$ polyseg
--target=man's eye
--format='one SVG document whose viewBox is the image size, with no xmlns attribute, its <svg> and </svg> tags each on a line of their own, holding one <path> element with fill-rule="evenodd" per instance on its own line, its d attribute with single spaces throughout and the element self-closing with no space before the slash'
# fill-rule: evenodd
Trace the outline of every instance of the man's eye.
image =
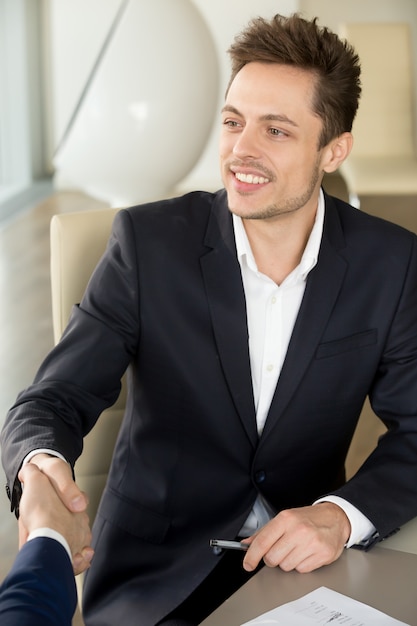
<svg viewBox="0 0 417 626">
<path fill-rule="evenodd" d="M 238 122 L 237 122 L 233 120 L 226 119 L 223 123 L 226 126 L 230 126 L 228 127 L 234 128 L 238 126 Z"/>
<path fill-rule="evenodd" d="M 271 134 L 275 136 L 287 136 L 287 134 L 283 131 L 279 129 L 275 128 L 271 128 L 270 131 Z"/>
</svg>

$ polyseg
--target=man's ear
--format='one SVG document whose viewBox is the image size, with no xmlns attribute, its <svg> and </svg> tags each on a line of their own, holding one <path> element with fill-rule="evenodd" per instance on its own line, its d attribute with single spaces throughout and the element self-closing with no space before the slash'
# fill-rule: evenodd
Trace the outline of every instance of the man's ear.
<svg viewBox="0 0 417 626">
<path fill-rule="evenodd" d="M 324 172 L 329 173 L 336 171 L 341 164 L 350 154 L 353 144 L 353 137 L 350 132 L 346 132 L 329 142 L 329 144 L 324 148 L 323 169 Z"/>
</svg>

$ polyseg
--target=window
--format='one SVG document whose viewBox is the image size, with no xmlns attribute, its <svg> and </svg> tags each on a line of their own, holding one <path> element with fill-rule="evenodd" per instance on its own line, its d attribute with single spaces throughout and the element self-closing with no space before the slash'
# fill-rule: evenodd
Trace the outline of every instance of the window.
<svg viewBox="0 0 417 626">
<path fill-rule="evenodd" d="M 13 208 L 15 199 L 23 193 L 27 195 L 34 186 L 36 180 L 44 176 L 43 150 L 42 97 L 40 40 L 42 0 L 0 0 L 0 181 L 0 218 Z"/>
</svg>

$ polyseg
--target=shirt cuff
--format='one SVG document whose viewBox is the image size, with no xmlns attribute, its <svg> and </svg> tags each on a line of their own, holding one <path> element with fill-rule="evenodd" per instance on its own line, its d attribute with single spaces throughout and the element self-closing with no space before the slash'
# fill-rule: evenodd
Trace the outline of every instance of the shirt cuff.
<svg viewBox="0 0 417 626">
<path fill-rule="evenodd" d="M 331 495 L 321 498 L 314 502 L 315 505 L 321 502 L 331 502 L 339 506 L 345 513 L 349 520 L 351 528 L 351 533 L 348 541 L 344 547 L 349 548 L 372 537 L 375 533 L 376 529 L 372 522 L 353 505 L 339 496 Z"/>
<path fill-rule="evenodd" d="M 67 461 L 64 456 L 57 452 L 53 450 L 49 449 L 36 449 L 32 451 L 24 458 L 22 465 L 24 465 L 28 463 L 32 458 L 38 454 L 42 453 L 51 455 L 59 458 L 66 462 L 68 462 Z"/>
<path fill-rule="evenodd" d="M 32 540 L 39 537 L 46 537 L 54 540 L 60 543 L 65 549 L 68 555 L 71 562 L 72 562 L 72 557 L 70 548 L 68 543 L 63 535 L 57 531 L 48 527 L 42 527 L 35 530 L 29 533 L 27 540 L 28 541 Z"/>
</svg>

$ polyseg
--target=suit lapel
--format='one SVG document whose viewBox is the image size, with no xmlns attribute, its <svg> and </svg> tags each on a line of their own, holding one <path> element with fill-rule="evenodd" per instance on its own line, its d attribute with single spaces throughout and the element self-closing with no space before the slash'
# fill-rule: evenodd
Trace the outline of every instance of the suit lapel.
<svg viewBox="0 0 417 626">
<path fill-rule="evenodd" d="M 312 360 L 336 301 L 343 282 L 347 266 L 345 259 L 338 253 L 338 249 L 344 246 L 344 238 L 336 208 L 328 197 L 326 197 L 326 214 L 322 241 L 320 249 L 318 263 L 308 276 L 306 288 L 298 316 L 294 328 L 286 356 L 270 408 L 262 437 L 267 437 L 290 402 L 298 387 L 309 364 Z"/>
<path fill-rule="evenodd" d="M 227 205 L 225 192 L 221 192 L 216 198 L 206 232 L 205 245 L 210 248 L 209 252 L 200 259 L 203 276 L 205 283 L 215 338 L 223 371 L 237 411 L 251 442 L 255 445 L 258 438 L 257 434 L 248 345 L 248 335 L 245 299 L 239 263 L 237 259 L 232 221 Z"/>
</svg>

